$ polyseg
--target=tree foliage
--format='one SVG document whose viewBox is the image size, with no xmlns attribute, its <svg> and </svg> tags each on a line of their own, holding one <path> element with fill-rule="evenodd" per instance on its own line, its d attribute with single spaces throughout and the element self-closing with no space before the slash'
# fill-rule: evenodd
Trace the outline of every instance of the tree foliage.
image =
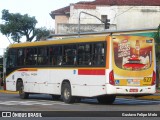
<svg viewBox="0 0 160 120">
<path fill-rule="evenodd" d="M 154 36 L 154 38 L 157 44 L 159 45 L 160 43 L 160 24 L 157 29 L 157 31 Z"/>
<path fill-rule="evenodd" d="M 37 33 L 36 37 L 36 41 L 38 41 L 42 39 L 45 39 L 46 36 L 49 36 L 50 32 L 50 31 L 45 28 L 40 28 L 38 29 L 37 30 L 38 35 Z"/>
<path fill-rule="evenodd" d="M 22 36 L 25 36 L 26 37 L 26 41 L 27 41 L 31 42 L 37 35 L 37 37 L 39 41 L 40 37 L 44 37 L 49 35 L 49 30 L 42 28 L 37 28 L 35 27 L 37 23 L 37 19 L 36 21 L 35 17 L 31 17 L 27 14 L 22 15 L 19 13 L 9 13 L 9 11 L 4 9 L 3 11 L 2 9 L 2 19 L 4 22 L 4 24 L 0 24 L 0 30 L 2 34 L 8 36 L 6 37 L 11 37 L 13 41 L 18 42 L 20 42 L 20 38 L 21 40 Z"/>
<path fill-rule="evenodd" d="M 156 47 L 155 45 L 156 49 L 156 55 L 158 62 L 160 59 L 160 24 L 157 29 L 157 32 L 154 34 L 154 38 L 156 42 Z"/>
<path fill-rule="evenodd" d="M 3 58 L 4 57 L 0 56 L 0 65 L 3 65 Z"/>
</svg>

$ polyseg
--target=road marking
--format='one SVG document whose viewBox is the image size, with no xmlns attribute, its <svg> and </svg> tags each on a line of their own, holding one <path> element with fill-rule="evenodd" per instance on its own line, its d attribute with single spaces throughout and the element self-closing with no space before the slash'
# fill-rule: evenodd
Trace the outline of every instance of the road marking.
<svg viewBox="0 0 160 120">
<path fill-rule="evenodd" d="M 23 100 L 25 101 L 0 101 L 0 105 L 21 105 L 28 106 L 30 105 L 35 106 L 33 105 L 38 106 L 36 105 L 40 106 L 39 105 L 45 106 L 56 105 L 70 105 L 72 104 L 67 104 L 60 101 L 56 101 L 42 100 L 37 100 L 33 101 L 27 100 Z M 123 98 L 117 98 L 113 104 L 117 105 L 117 104 L 119 105 L 120 104 L 124 105 L 123 104 L 127 105 L 125 104 L 132 105 L 140 105 L 155 104 L 160 104 L 160 101 L 146 100 L 129 99 Z M 92 102 L 90 103 L 97 103 L 99 102 L 95 99 L 83 99 L 81 102 L 81 104 Z"/>
<path fill-rule="evenodd" d="M 51 105 L 70 105 L 68 104 L 63 103 L 54 101 L 49 101 L 45 100 L 47 101 L 0 101 L 0 105 L 46 105 L 44 106 Z"/>
</svg>

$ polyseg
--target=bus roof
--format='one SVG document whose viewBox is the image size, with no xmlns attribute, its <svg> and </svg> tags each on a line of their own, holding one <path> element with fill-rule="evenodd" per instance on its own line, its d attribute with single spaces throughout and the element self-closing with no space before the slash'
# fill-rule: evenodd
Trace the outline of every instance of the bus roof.
<svg viewBox="0 0 160 120">
<path fill-rule="evenodd" d="M 75 37 L 79 34 L 75 33 L 77 34 L 61 34 L 55 35 L 55 34 L 48 37 L 49 40 L 34 42 L 29 42 L 13 44 L 10 45 L 9 48 L 14 48 L 25 47 L 40 46 L 61 44 L 66 44 L 73 43 L 86 42 L 103 41 L 105 41 L 105 39 L 107 36 L 114 35 L 114 36 L 121 35 L 128 35 L 132 34 L 139 35 L 145 32 L 155 32 L 158 30 L 155 28 L 148 28 L 146 29 L 138 29 L 122 30 L 113 30 L 101 32 L 85 33 L 80 33 L 81 37 Z M 61 38 L 63 39 L 57 39 L 57 37 Z M 64 37 L 65 35 L 65 39 Z"/>
<path fill-rule="evenodd" d="M 13 44 L 10 45 L 9 48 L 16 48 L 25 47 L 44 46 L 49 45 L 64 44 L 74 43 L 87 42 L 105 41 L 106 40 L 106 36 L 90 36 L 88 37 L 73 38 L 60 39 L 56 40 L 37 41 L 38 42 L 28 42 Z"/>
</svg>

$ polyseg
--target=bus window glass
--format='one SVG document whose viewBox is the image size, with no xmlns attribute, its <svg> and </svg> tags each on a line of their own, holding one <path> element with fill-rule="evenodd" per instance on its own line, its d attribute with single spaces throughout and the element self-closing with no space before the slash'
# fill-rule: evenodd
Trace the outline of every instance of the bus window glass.
<svg viewBox="0 0 160 120">
<path fill-rule="evenodd" d="M 37 60 L 38 64 L 39 65 L 47 65 L 49 61 L 48 60 L 48 48 L 46 47 L 41 47 L 39 48 L 38 49 L 38 62 Z"/>
<path fill-rule="evenodd" d="M 62 46 L 53 46 L 49 48 L 50 60 L 50 64 L 53 65 L 62 65 Z"/>
<path fill-rule="evenodd" d="M 65 45 L 64 48 L 64 55 L 63 60 L 64 58 L 63 62 L 63 65 L 76 65 L 77 63 L 77 54 L 76 45 Z"/>
<path fill-rule="evenodd" d="M 9 52 L 7 59 L 7 69 L 9 67 L 10 68 L 15 67 L 17 62 L 17 54 L 16 56 L 17 50 L 15 49 L 10 49 Z"/>
<path fill-rule="evenodd" d="M 80 44 L 78 47 L 78 65 L 92 65 L 92 49 L 91 44 Z"/>
<path fill-rule="evenodd" d="M 25 62 L 26 65 L 36 65 L 37 63 L 37 48 L 26 48 L 25 53 L 26 53 Z"/>
<path fill-rule="evenodd" d="M 93 56 L 93 65 L 104 65 L 105 64 L 104 61 L 105 63 L 104 58 L 104 43 L 95 43 L 93 49 L 94 49 Z"/>
<path fill-rule="evenodd" d="M 24 50 L 22 49 L 18 49 L 17 58 L 17 65 L 20 66 L 24 65 Z"/>
</svg>

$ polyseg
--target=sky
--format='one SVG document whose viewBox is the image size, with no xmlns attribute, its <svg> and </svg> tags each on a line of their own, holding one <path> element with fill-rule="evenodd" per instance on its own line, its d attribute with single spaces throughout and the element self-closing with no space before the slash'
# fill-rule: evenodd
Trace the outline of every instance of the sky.
<svg viewBox="0 0 160 120">
<path fill-rule="evenodd" d="M 81 1 L 95 1 L 93 0 L 0 0 L 0 24 L 4 23 L 3 22 L 1 19 L 2 15 L 1 11 L 4 9 L 10 10 L 8 11 L 11 13 L 18 13 L 23 14 L 21 15 L 27 14 L 32 17 L 32 16 L 36 16 L 35 17 L 38 22 L 36 27 L 45 27 L 49 29 L 54 29 L 54 21 L 49 14 L 50 12 L 60 8 L 65 7 L 71 4 L 71 3 L 75 3 Z M 0 55 L 4 54 L 3 53 L 3 49 L 7 47 L 10 43 L 8 39 L 3 35 L 0 32 Z M 11 38 L 10 41 L 12 42 Z"/>
</svg>

